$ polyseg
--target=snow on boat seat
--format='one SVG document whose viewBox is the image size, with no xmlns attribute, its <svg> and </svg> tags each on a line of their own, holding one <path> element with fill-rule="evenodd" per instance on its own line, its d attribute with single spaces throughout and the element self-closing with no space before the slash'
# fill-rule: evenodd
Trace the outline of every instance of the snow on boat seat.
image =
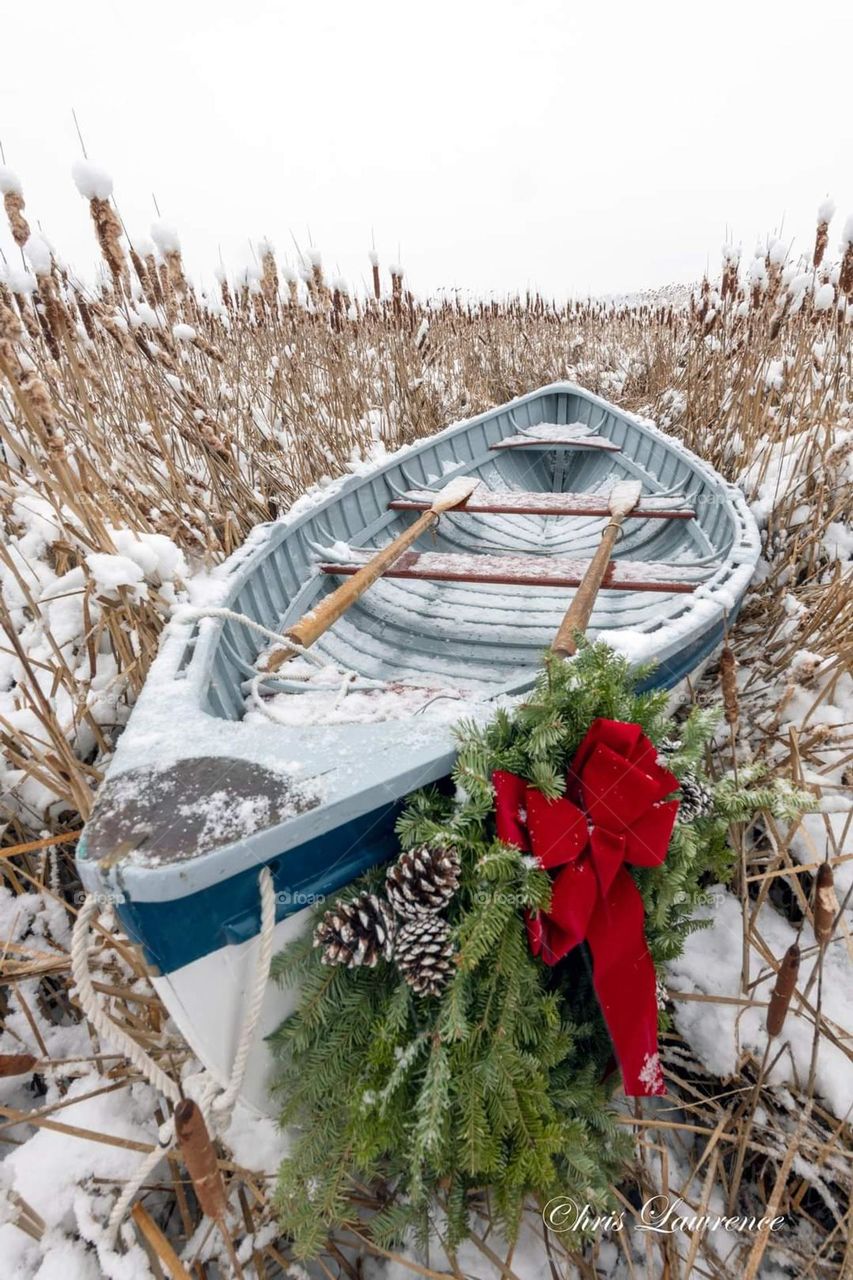
<svg viewBox="0 0 853 1280">
<path fill-rule="evenodd" d="M 564 448 L 587 449 L 614 452 L 621 452 L 621 447 L 606 437 L 596 434 L 586 424 L 578 422 L 564 425 L 548 423 L 539 424 L 526 428 L 519 433 L 496 442 L 489 447 L 493 450 L 513 449 L 524 447 L 542 449 Z"/>
<path fill-rule="evenodd" d="M 462 512 L 500 514 L 606 517 L 610 514 L 607 494 L 509 491 L 497 493 L 481 483 L 468 500 L 454 508 L 454 515 Z M 684 495 L 645 498 L 631 511 L 631 518 L 662 519 L 695 519 L 695 511 L 685 504 Z M 388 504 L 390 509 L 423 511 L 429 509 L 435 499 L 435 492 L 428 490 L 411 490 Z"/>
<path fill-rule="evenodd" d="M 576 587 L 582 580 L 590 562 L 586 560 L 555 556 L 456 554 L 410 551 L 403 554 L 383 576 L 389 578 L 537 586 Z M 602 588 L 626 591 L 657 591 L 677 593 L 692 593 L 705 579 L 706 573 L 694 567 L 651 562 L 611 561 Z M 342 563 L 324 562 L 319 567 L 323 573 L 334 575 L 352 575 L 376 553 L 353 550 L 351 559 Z"/>
</svg>

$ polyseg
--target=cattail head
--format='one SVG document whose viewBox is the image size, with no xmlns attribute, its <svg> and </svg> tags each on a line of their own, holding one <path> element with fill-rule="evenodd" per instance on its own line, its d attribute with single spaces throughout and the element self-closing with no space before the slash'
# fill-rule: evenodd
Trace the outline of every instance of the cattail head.
<svg viewBox="0 0 853 1280">
<path fill-rule="evenodd" d="M 795 941 L 787 950 L 778 970 L 775 984 L 768 1007 L 766 1026 L 768 1036 L 774 1037 L 780 1033 L 784 1024 L 798 977 L 800 962 L 800 949 Z"/>
<path fill-rule="evenodd" d="M 815 884 L 815 898 L 813 915 L 815 938 L 820 946 L 825 946 L 831 939 L 835 918 L 839 908 L 834 890 L 834 875 L 830 863 L 824 862 L 819 867 Z"/>
<path fill-rule="evenodd" d="M 733 296 L 737 293 L 738 270 L 740 259 L 740 246 L 724 245 L 722 254 L 723 266 L 721 289 L 721 297 L 724 301 L 728 296 Z"/>
<path fill-rule="evenodd" d="M 817 215 L 817 225 L 815 243 L 812 262 L 815 268 L 819 267 L 823 259 L 828 242 L 828 236 L 829 224 L 835 212 L 835 203 L 827 197 L 819 207 Z"/>
<path fill-rule="evenodd" d="M 30 229 L 23 212 L 25 206 L 22 185 L 16 173 L 5 165 L 0 165 L 0 192 L 3 196 L 3 200 L 13 238 L 19 247 L 23 247 L 30 235 Z"/>
<path fill-rule="evenodd" d="M 183 1099 L 177 1106 L 174 1113 L 175 1129 L 182 1156 L 193 1184 L 200 1209 L 215 1222 L 223 1222 L 227 1211 L 227 1199 L 216 1153 L 201 1111 L 194 1101 Z"/>
<path fill-rule="evenodd" d="M 158 219 L 151 225 L 151 236 L 157 248 L 162 255 L 165 262 L 168 283 L 178 294 L 184 294 L 186 290 L 186 281 L 183 271 L 179 237 L 175 228 L 164 219 Z"/>
<path fill-rule="evenodd" d="M 839 293 L 849 297 L 853 292 L 853 214 L 846 221 L 842 235 L 842 240 L 840 248 L 842 253 L 842 259 L 838 283 Z"/>
<path fill-rule="evenodd" d="M 374 297 L 378 302 L 381 298 L 381 283 L 380 278 L 378 253 L 372 248 L 368 255 L 372 270 L 372 278 Z"/>
<path fill-rule="evenodd" d="M 124 254 L 120 244 L 122 233 L 121 224 L 110 203 L 113 187 L 112 179 L 107 171 L 86 159 L 79 159 L 72 165 L 72 176 L 80 194 L 88 200 L 97 238 L 105 261 L 117 287 L 122 282 L 127 272 Z"/>
<path fill-rule="evenodd" d="M 273 246 L 269 240 L 265 239 L 258 243 L 258 250 L 261 267 L 261 290 L 265 300 L 271 306 L 275 303 L 278 296 L 279 281 Z"/>
<path fill-rule="evenodd" d="M 732 726 L 736 726 L 739 719 L 739 704 L 737 682 L 737 663 L 733 652 L 727 642 L 723 648 L 720 658 L 720 670 L 726 722 Z"/>
</svg>

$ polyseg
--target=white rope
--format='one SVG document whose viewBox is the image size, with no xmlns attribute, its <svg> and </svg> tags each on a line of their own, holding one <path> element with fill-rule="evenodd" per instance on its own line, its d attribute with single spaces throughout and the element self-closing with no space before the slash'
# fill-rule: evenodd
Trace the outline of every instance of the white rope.
<svg viewBox="0 0 853 1280">
<path fill-rule="evenodd" d="M 303 657 L 322 669 L 332 669 L 343 678 L 333 705 L 333 710 L 337 710 L 349 690 L 354 687 L 386 688 L 386 681 L 362 681 L 358 673 L 340 664 L 329 664 L 309 649 L 297 643 L 286 636 L 259 623 L 248 615 L 222 607 L 187 608 L 178 615 L 179 619 L 199 620 L 207 617 L 238 622 L 259 634 L 274 641 L 277 646 L 289 649 L 294 655 Z M 249 695 L 252 706 L 262 715 L 274 723 L 289 726 L 291 722 L 285 717 L 281 717 L 260 695 L 259 686 L 266 680 L 275 678 L 275 673 L 267 671 L 259 671 L 251 680 Z"/>
<path fill-rule="evenodd" d="M 212 1103 L 212 1110 L 224 1117 L 230 1112 L 240 1092 L 266 989 L 272 956 L 276 901 L 272 873 L 265 866 L 261 871 L 259 879 L 261 902 L 261 915 L 258 952 L 255 965 L 253 982 L 233 1063 L 229 1082 L 226 1088 Z"/>
<path fill-rule="evenodd" d="M 114 1022 L 102 1009 L 89 972 L 88 947 L 91 922 L 100 908 L 97 895 L 88 894 L 73 928 L 71 947 L 71 970 L 77 989 L 77 996 L 83 1012 L 100 1036 L 116 1045 L 148 1081 L 174 1104 L 180 1101 L 181 1093 L 174 1081 L 165 1073 L 136 1040 Z"/>
<path fill-rule="evenodd" d="M 202 608 L 186 607 L 177 616 L 177 620 L 200 620 L 206 618 L 218 618 L 238 622 L 259 634 L 274 641 L 278 646 L 290 649 L 294 654 L 301 656 L 321 667 L 328 665 L 316 654 L 282 634 L 259 623 L 248 615 L 222 607 L 206 607 Z"/>
<path fill-rule="evenodd" d="M 223 1090 L 211 1075 L 197 1103 L 207 1119 L 220 1129 L 225 1124 L 241 1089 L 263 1002 L 272 957 L 276 904 L 272 874 L 265 866 L 259 876 L 261 915 L 258 950 L 249 998 L 228 1083 Z M 93 985 L 88 965 L 88 945 L 91 922 L 99 907 L 97 896 L 89 894 L 74 925 L 71 948 L 71 967 L 81 1008 L 99 1035 L 117 1045 L 146 1079 L 176 1106 L 183 1095 L 177 1085 L 136 1041 L 113 1021 L 102 1009 Z M 158 1132 L 158 1143 L 145 1157 L 115 1203 L 106 1227 L 106 1246 L 112 1250 L 122 1221 L 139 1190 L 175 1142 L 174 1123 L 171 1116 Z"/>
<path fill-rule="evenodd" d="M 131 1179 L 126 1182 L 121 1194 L 113 1206 L 106 1228 L 106 1248 L 113 1249 L 118 1231 L 141 1186 L 146 1182 L 162 1159 L 167 1155 L 174 1142 L 174 1123 L 171 1117 L 158 1130 L 158 1143 L 144 1158 Z"/>
</svg>

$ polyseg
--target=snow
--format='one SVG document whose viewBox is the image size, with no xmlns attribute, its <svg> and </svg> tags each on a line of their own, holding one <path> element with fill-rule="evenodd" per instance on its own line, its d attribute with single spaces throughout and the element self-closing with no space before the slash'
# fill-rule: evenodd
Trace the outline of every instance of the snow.
<svg viewBox="0 0 853 1280">
<path fill-rule="evenodd" d="M 714 904 L 702 907 L 696 915 L 711 922 L 711 926 L 689 935 L 682 955 L 668 964 L 670 990 L 723 997 L 722 1002 L 680 1001 L 675 994 L 675 1023 L 710 1073 L 726 1079 L 737 1074 L 740 1053 L 748 1049 L 761 1061 L 767 1041 L 764 1008 L 739 1006 L 743 928 L 740 903 L 719 885 L 708 893 Z M 771 1084 L 802 1084 L 808 1079 L 815 1026 L 799 1006 L 795 995 L 779 1041 L 790 1045 L 790 1053 L 771 1056 L 776 1060 L 767 1078 Z M 844 937 L 837 936 L 825 950 L 822 991 L 824 1016 L 837 1025 L 850 1026 L 853 1003 Z M 816 1089 L 836 1115 L 845 1116 L 850 1104 L 850 1064 L 844 1052 L 822 1036 L 817 1060 Z M 797 937 L 796 931 L 767 903 L 758 914 L 757 930 L 778 962 Z M 754 943 L 751 950 L 751 979 L 760 978 L 755 997 L 767 1001 L 775 979 Z M 817 959 L 813 956 L 803 961 L 797 988 L 803 992 Z"/>
<path fill-rule="evenodd" d="M 95 199 L 108 200 L 112 194 L 113 188 L 113 181 L 111 176 L 104 168 L 84 158 L 75 161 L 72 167 L 72 176 L 79 193 L 86 199 L 90 200 Z"/>
<path fill-rule="evenodd" d="M 150 231 L 153 241 L 162 254 L 180 253 L 180 243 L 177 231 L 172 224 L 163 219 L 158 219 L 151 226 Z"/>
<path fill-rule="evenodd" d="M 14 171 L 6 165 L 0 164 L 0 194 L 4 195 L 8 194 L 23 195 L 23 188 L 20 179 Z"/>
<path fill-rule="evenodd" d="M 13 293 L 27 297 L 37 290 L 37 280 L 34 274 L 14 262 L 6 265 L 6 282 L 9 288 Z"/>
<path fill-rule="evenodd" d="M 196 339 L 197 335 L 196 329 L 186 323 L 179 323 L 172 326 L 172 334 L 176 341 L 183 342 L 192 342 Z"/>
<path fill-rule="evenodd" d="M 817 212 L 817 219 L 819 223 L 822 222 L 829 223 L 832 219 L 836 211 L 836 206 L 835 201 L 830 197 L 828 197 L 821 202 Z"/>
<path fill-rule="evenodd" d="M 155 245 L 152 239 L 143 235 L 133 237 L 132 242 L 132 246 L 140 258 L 145 259 L 155 254 Z"/>
<path fill-rule="evenodd" d="M 37 276 L 50 275 L 52 263 L 52 255 L 50 246 L 43 236 L 32 232 L 23 247 L 24 253 Z"/>
<path fill-rule="evenodd" d="M 813 304 L 814 310 L 818 312 L 826 311 L 831 309 L 835 300 L 835 291 L 832 283 L 826 282 L 818 287 L 815 293 Z"/>
<path fill-rule="evenodd" d="M 136 562 L 125 556 L 102 553 L 89 553 L 86 557 L 86 563 L 93 577 L 97 590 L 110 595 L 117 594 L 120 587 L 131 587 L 133 598 L 142 598 L 147 592 L 141 585 L 144 581 L 144 572 Z"/>
</svg>

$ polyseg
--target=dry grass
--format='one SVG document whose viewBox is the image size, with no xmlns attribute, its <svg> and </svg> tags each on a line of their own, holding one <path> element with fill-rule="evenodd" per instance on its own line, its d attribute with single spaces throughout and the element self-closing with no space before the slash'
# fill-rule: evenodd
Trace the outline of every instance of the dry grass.
<svg viewBox="0 0 853 1280">
<path fill-rule="evenodd" d="M 395 272 L 385 297 L 377 264 L 372 298 L 356 298 L 325 278 L 317 255 L 294 273 L 260 245 L 258 270 L 205 299 L 186 280 L 176 242 L 161 234 L 162 252 L 124 248 L 109 200 L 92 199 L 93 226 L 106 264 L 100 287 L 88 289 L 29 237 L 23 195 L 10 190 L 4 199 L 14 238 L 38 272 L 27 278 L 15 262 L 0 285 L 0 558 L 6 699 L 0 730 L 6 765 L 4 880 L 15 892 L 40 891 L 74 916 L 73 834 L 87 815 L 114 737 L 145 677 L 177 584 L 148 574 L 145 591 L 97 592 L 86 557 L 116 551 L 116 530 L 163 534 L 181 549 L 191 570 L 214 564 L 239 545 L 254 524 L 282 513 L 297 495 L 378 445 L 390 449 L 546 382 L 566 377 L 657 420 L 761 501 L 766 515 L 766 567 L 732 638 L 741 663 L 741 747 L 813 785 L 851 744 L 851 725 L 826 726 L 818 712 L 853 655 L 853 585 L 832 553 L 838 528 L 851 519 L 853 245 L 836 265 L 826 261 L 827 226 L 820 224 L 812 261 L 792 264 L 776 243 L 744 270 L 729 253 L 718 285 L 706 281 L 690 302 L 666 295 L 633 305 L 553 304 L 537 296 L 488 304 L 419 301 Z M 652 1240 L 642 1275 L 756 1275 L 763 1254 L 800 1275 L 841 1276 L 849 1258 L 851 1176 L 846 1117 L 832 1117 L 814 1097 L 813 1079 L 793 1093 L 767 1088 L 764 1065 L 745 1052 L 735 1081 L 711 1080 L 674 1032 L 666 1045 L 666 1069 L 680 1112 L 633 1115 L 638 1163 L 622 1194 L 678 1191 L 672 1155 L 704 1178 L 701 1203 L 746 1183 L 811 1226 L 785 1241 L 760 1241 L 729 1271 L 701 1238 Z M 769 894 L 794 921 L 810 924 L 812 872 L 793 865 L 787 852 L 794 834 L 764 830 L 762 838 L 743 846 L 738 882 L 746 932 L 774 968 L 778 963 L 758 936 L 757 909 Z M 100 938 L 95 958 L 112 1011 L 173 1072 L 185 1057 L 154 997 L 141 991 L 142 966 L 118 935 Z M 20 1001 L 35 990 L 42 1017 L 77 1018 L 62 948 L 33 939 L 4 949 L 4 983 Z M 149 1242 L 166 1222 L 173 1244 L 192 1237 L 199 1213 L 174 1161 L 169 1176 L 144 1192 L 158 1222 L 136 1218 Z M 238 1240 L 271 1218 L 264 1180 L 234 1166 L 222 1150 Z M 81 626 L 66 634 L 47 605 L 38 561 L 78 601 Z M 353 1236 L 331 1243 L 322 1273 L 356 1276 L 367 1243 Z M 852 1052 L 850 1030 L 825 1024 L 818 993 L 799 990 L 793 1011 Z M 836 1217 L 791 1166 L 792 1143 L 825 1173 L 837 1207 Z M 287 1243 L 275 1239 L 249 1252 L 258 1277 L 283 1273 Z M 32 1010 L 32 1037 L 20 1046 L 59 1081 L 81 1065 L 47 1060 Z M 93 1049 L 92 1059 L 119 1089 L 131 1080 L 128 1064 Z M 784 709 L 813 680 L 813 706 L 793 730 Z M 28 1113 L 31 1125 L 60 1125 L 62 1102 Z M 18 1225 L 35 1239 L 43 1231 L 34 1209 L 18 1205 Z M 606 1265 L 596 1248 L 573 1262 L 585 1277 Z M 474 1246 L 486 1265 L 497 1247 L 485 1222 Z M 193 1276 L 227 1275 L 227 1263 L 189 1261 Z M 828 844 L 831 863 L 844 863 L 849 825 Z M 739 999 L 746 1008 L 763 997 L 746 979 Z M 552 1274 L 569 1266 L 553 1240 Z M 499 1262 L 505 1280 L 515 1277 L 511 1255 Z M 719 699 L 712 677 L 697 696 Z"/>
</svg>

